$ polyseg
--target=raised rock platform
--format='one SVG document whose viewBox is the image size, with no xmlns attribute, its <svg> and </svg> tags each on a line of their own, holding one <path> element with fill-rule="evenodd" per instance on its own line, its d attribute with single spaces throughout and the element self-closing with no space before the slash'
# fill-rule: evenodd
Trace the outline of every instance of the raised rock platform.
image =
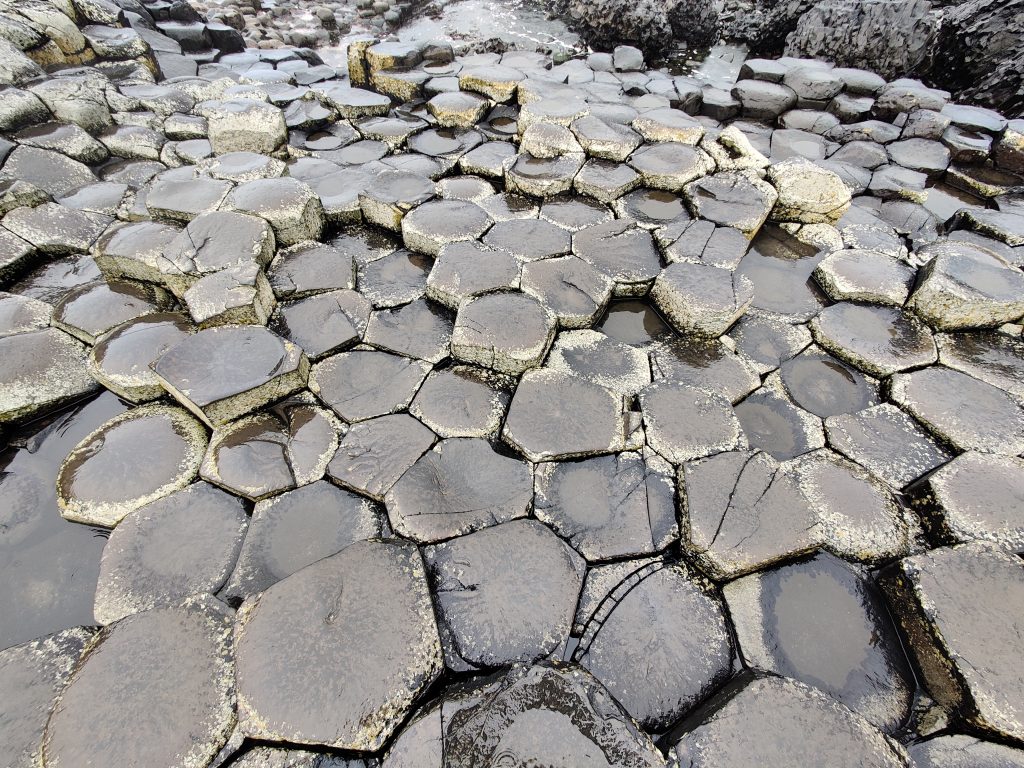
<svg viewBox="0 0 1024 768">
<path fill-rule="evenodd" d="M 556 63 L 536 52 L 454 56 L 450 48 L 366 40 L 350 46 L 347 71 L 336 71 L 308 49 L 247 50 L 216 22 L 176 19 L 177 6 L 37 1 L 0 12 L 1 59 L 0 420 L 8 440 L 0 482 L 0 612 L 0 743 L 15 746 L 11 766 L 315 767 L 869 765 L 1021 764 L 1024 742 L 1021 454 L 1024 449 L 1024 202 L 1024 123 L 951 102 L 945 91 L 809 60 L 749 60 L 729 91 L 647 67 L 635 48 Z"/>
</svg>

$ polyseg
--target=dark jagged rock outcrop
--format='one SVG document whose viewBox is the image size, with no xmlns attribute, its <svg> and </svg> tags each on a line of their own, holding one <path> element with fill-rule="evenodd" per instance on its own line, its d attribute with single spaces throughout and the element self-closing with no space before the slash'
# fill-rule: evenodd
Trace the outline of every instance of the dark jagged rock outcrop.
<svg viewBox="0 0 1024 768">
<path fill-rule="evenodd" d="M 718 6 L 711 0 L 552 0 L 552 10 L 577 28 L 590 45 L 597 49 L 608 50 L 620 43 L 630 43 L 650 53 L 663 53 L 666 47 L 682 44 L 698 47 L 710 45 L 718 38 Z"/>
<path fill-rule="evenodd" d="M 984 105 L 1010 115 L 1020 114 L 1024 108 L 1024 0 L 969 0 L 946 11 L 939 39 L 932 76 L 941 86 L 957 93 L 962 100 Z"/>
<path fill-rule="evenodd" d="M 926 70 L 931 65 L 940 18 L 934 13 L 930 0 L 821 0 L 800 17 L 793 32 L 787 36 L 785 51 L 787 55 L 829 59 L 840 66 L 869 68 L 886 77 L 893 78 Z"/>
</svg>

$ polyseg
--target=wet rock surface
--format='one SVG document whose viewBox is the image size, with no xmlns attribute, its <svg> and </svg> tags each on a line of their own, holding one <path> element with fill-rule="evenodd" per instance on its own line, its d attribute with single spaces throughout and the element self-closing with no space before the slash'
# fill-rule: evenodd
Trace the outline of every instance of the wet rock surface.
<svg viewBox="0 0 1024 768">
<path fill-rule="evenodd" d="M 965 719 L 987 733 L 1019 741 L 1022 730 L 1019 715 L 1019 669 L 1010 660 L 1016 651 L 1017 615 L 1013 608 L 1023 599 L 1020 559 L 987 543 L 971 543 L 952 548 L 942 548 L 900 561 L 887 571 L 882 582 L 893 603 L 894 611 L 905 632 L 919 641 L 913 647 L 914 656 L 936 699 L 960 710 Z"/>
<path fill-rule="evenodd" d="M 900 749 L 894 746 L 865 720 L 816 689 L 785 678 L 748 678 L 732 685 L 708 709 L 703 719 L 676 744 L 676 752 L 693 766 L 721 766 L 730 764 L 733 756 L 753 756 L 766 764 L 813 759 L 827 751 L 830 761 L 837 765 L 901 766 L 906 762 Z M 759 738 L 756 734 L 772 733 L 772 738 Z"/>
<path fill-rule="evenodd" d="M 16 765 L 247 766 L 664 765 L 1015 765 L 1024 753 L 1019 680 L 1024 428 L 1023 125 L 936 88 L 851 66 L 917 67 L 941 12 L 945 35 L 998 49 L 991 4 L 978 0 L 942 12 L 915 1 L 754 3 L 746 19 L 800 48 L 836 51 L 837 66 L 805 58 L 749 59 L 734 46 L 648 65 L 640 36 L 713 43 L 716 13 L 707 2 L 572 4 L 582 27 L 637 32 L 639 46 L 581 53 L 529 4 L 474 0 L 433 5 L 404 28 L 405 0 L 285 6 L 217 3 L 205 18 L 184 3 L 46 2 L 0 10 L 0 426 L 0 678 L 14 693 L 0 707 L 0 734 Z M 453 46 L 433 32 L 485 16 L 501 33 L 488 43 L 463 23 Z M 865 34 L 880 19 L 913 27 Z M 395 28 L 397 39 L 357 35 Z M 844 19 L 822 33 L 814 19 Z"/>
<path fill-rule="evenodd" d="M 881 595 L 868 578 L 831 555 L 822 554 L 804 563 L 782 566 L 770 571 L 747 576 L 730 583 L 723 590 L 737 634 L 741 655 L 751 667 L 802 681 L 823 690 L 885 732 L 897 731 L 909 714 L 915 682 Z"/>
<path fill-rule="evenodd" d="M 533 520 L 509 522 L 425 548 L 424 554 L 436 598 L 439 624 L 447 665 L 456 670 L 502 666 L 517 662 L 529 662 L 555 654 L 567 641 L 582 580 L 584 561 L 543 524 Z"/>
<path fill-rule="evenodd" d="M 231 650 L 232 613 L 212 598 L 194 597 L 179 606 L 155 609 L 133 615 L 100 631 L 76 666 L 67 685 L 58 698 L 46 727 L 41 750 L 43 765 L 72 764 L 99 758 L 145 764 L 187 765 L 208 763 L 226 743 L 234 723 L 234 666 Z M 130 730 L 123 727 L 124 720 L 144 706 L 159 707 L 160 719 Z M 125 668 L 125 662 L 134 657 L 138 662 Z"/>
<path fill-rule="evenodd" d="M 248 600 L 240 610 L 236 640 L 240 727 L 247 734 L 257 738 L 373 751 L 392 733 L 416 697 L 440 673 L 441 653 L 421 557 L 415 546 L 403 542 L 359 542 L 295 574 Z M 330 663 L 344 663 L 361 681 L 356 687 L 328 672 Z M 284 632 L 293 651 L 304 645 L 307 651 L 281 657 L 275 649 Z M 320 704 L 308 698 L 315 690 Z"/>
</svg>

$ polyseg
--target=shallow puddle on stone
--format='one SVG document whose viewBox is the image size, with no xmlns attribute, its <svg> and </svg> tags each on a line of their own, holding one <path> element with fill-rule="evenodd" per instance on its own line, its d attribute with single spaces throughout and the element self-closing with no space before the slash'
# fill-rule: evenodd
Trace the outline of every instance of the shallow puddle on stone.
<svg viewBox="0 0 1024 768">
<path fill-rule="evenodd" d="M 786 398 L 761 390 L 735 406 L 735 411 L 751 447 L 765 451 L 780 461 L 792 458 L 823 445 L 821 424 L 814 425 L 815 418 L 799 409 Z"/>
<path fill-rule="evenodd" d="M 625 195 L 622 199 L 622 207 L 628 215 L 642 222 L 646 222 L 657 225 L 679 218 L 687 218 L 688 214 L 680 196 L 671 192 L 653 189 L 640 189 Z"/>
<path fill-rule="evenodd" d="M 752 307 L 804 319 L 808 319 L 827 303 L 827 299 L 811 278 L 812 271 L 826 255 L 825 251 L 818 252 L 816 248 L 799 242 L 794 238 L 775 228 L 767 228 L 754 239 L 749 252 L 745 255 L 737 269 L 737 274 L 745 275 L 753 282 L 755 290 Z"/>
<path fill-rule="evenodd" d="M 661 340 L 671 335 L 671 330 L 654 308 L 646 302 L 638 300 L 613 301 L 604 319 L 596 328 L 612 338 L 627 344 L 641 346 Z"/>
<path fill-rule="evenodd" d="M 107 531 L 65 521 L 58 511 L 54 480 L 61 462 L 80 440 L 109 419 L 127 410 L 127 406 L 111 393 L 105 393 L 86 404 L 71 408 L 42 427 L 29 425 L 23 447 L 11 448 L 0 454 L 0 581 L 4 586 L 0 594 L 0 649 L 72 626 L 93 624 L 93 600 L 101 553 L 106 541 Z"/>
<path fill-rule="evenodd" d="M 945 220 L 949 219 L 959 210 L 963 208 L 985 208 L 984 201 L 968 193 L 946 184 L 942 183 L 929 188 L 924 207 L 940 219 Z"/>
<path fill-rule="evenodd" d="M 842 413 L 854 413 L 872 405 L 876 394 L 863 375 L 851 367 L 826 354 L 807 351 L 783 363 L 780 369 L 782 381 L 788 393 L 798 405 L 822 418 Z"/>
</svg>

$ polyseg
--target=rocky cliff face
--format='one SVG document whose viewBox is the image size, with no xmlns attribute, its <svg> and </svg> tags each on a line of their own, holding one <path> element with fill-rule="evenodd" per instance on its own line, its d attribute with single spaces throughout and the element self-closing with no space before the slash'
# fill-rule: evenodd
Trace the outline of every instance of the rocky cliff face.
<svg viewBox="0 0 1024 768">
<path fill-rule="evenodd" d="M 939 39 L 933 78 L 942 85 L 961 94 L 967 100 L 985 104 L 1012 114 L 1020 114 L 1024 108 L 1024 0 L 970 0 L 946 11 Z"/>
<path fill-rule="evenodd" d="M 787 55 L 829 59 L 842 66 L 869 68 L 886 77 L 891 78 L 927 71 L 931 65 L 941 17 L 934 11 L 930 0 L 821 0 L 800 17 L 794 31 L 787 36 L 785 51 Z"/>
<path fill-rule="evenodd" d="M 718 8 L 712 0 L 554 0 L 552 7 L 554 12 L 564 17 L 577 28 L 591 46 L 598 49 L 610 49 L 620 43 L 631 43 L 649 53 L 663 53 L 667 46 L 685 44 L 697 47 L 709 45 L 717 39 L 719 32 Z"/>
<path fill-rule="evenodd" d="M 746 42 L 754 54 L 765 56 L 784 55 L 827 59 L 840 66 L 868 68 L 888 78 L 912 75 L 922 77 L 968 101 L 1017 116 L 1024 108 L 1024 0 L 810 0 L 727 0 L 720 13 L 722 37 Z"/>
</svg>

